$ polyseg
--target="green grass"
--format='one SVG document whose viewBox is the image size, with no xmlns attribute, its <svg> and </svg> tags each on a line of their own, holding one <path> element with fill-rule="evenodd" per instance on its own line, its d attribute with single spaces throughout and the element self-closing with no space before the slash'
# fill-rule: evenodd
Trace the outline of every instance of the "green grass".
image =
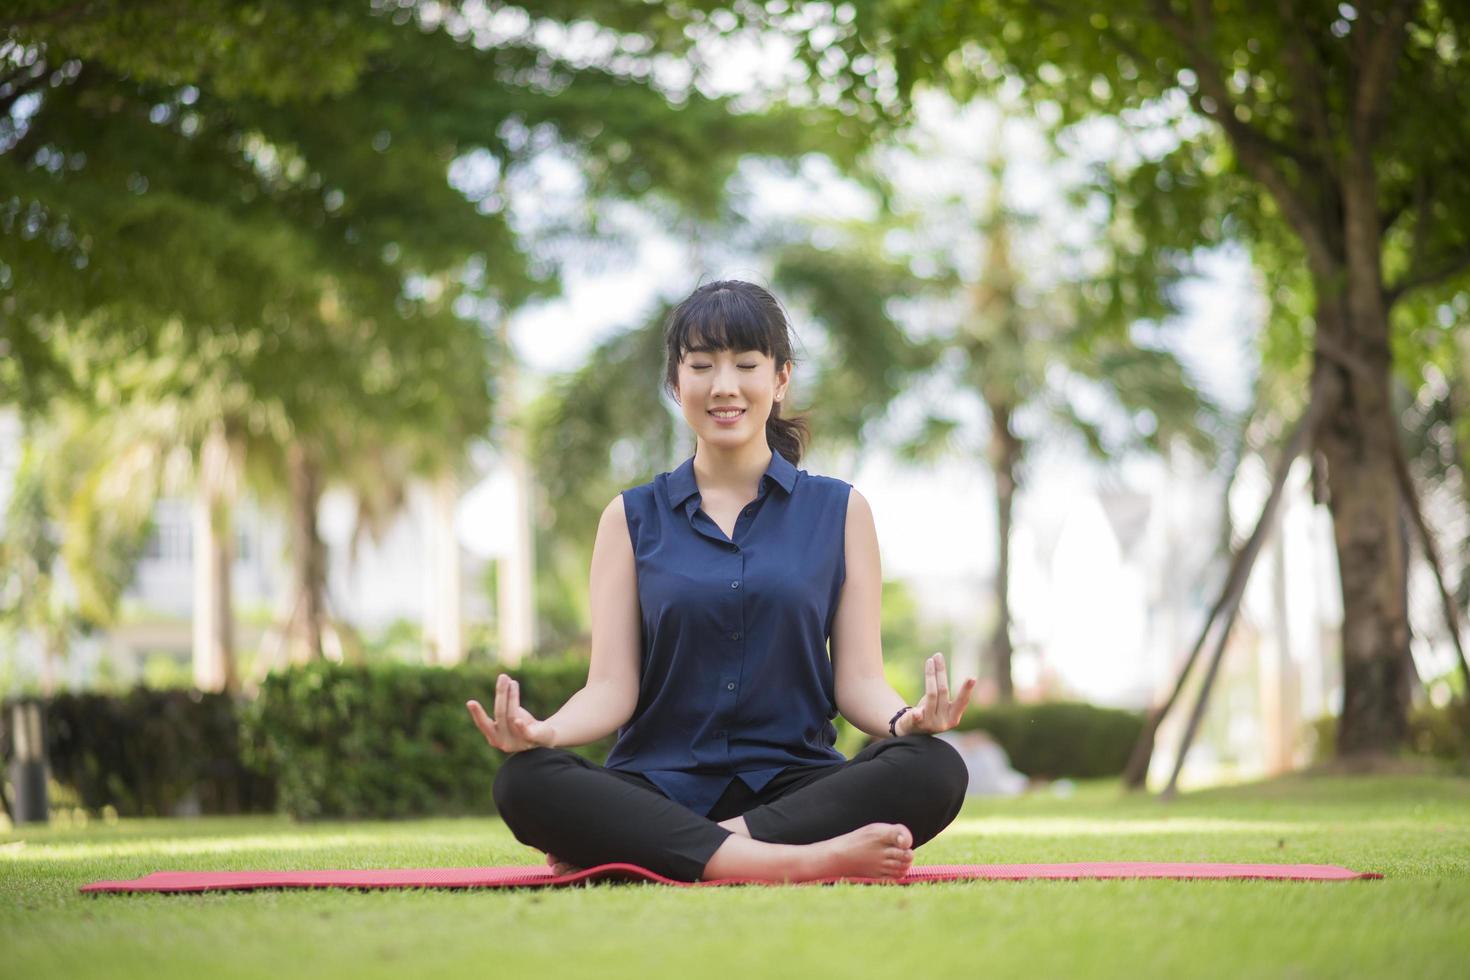
<svg viewBox="0 0 1470 980">
<path fill-rule="evenodd" d="M 851 885 L 688 889 L 611 883 L 576 889 L 449 891 L 276 891 L 190 895 L 80 895 L 76 887 L 95 879 L 130 878 L 161 869 L 356 868 L 540 863 L 542 855 L 517 843 L 497 819 L 295 825 L 283 819 L 136 820 L 0 834 L 0 977 L 340 976 L 357 978 L 444 975 L 529 978 L 788 977 L 974 978 L 1011 975 L 1152 977 L 1465 976 L 1470 954 L 1470 778 L 1399 777 L 1300 777 L 1187 794 L 1167 805 L 1150 798 L 1121 799 L 1113 783 L 1083 784 L 1074 796 L 971 801 L 951 828 L 917 853 L 916 864 L 1133 860 L 1325 863 L 1384 873 L 1383 880 L 1341 882 L 1203 881 L 965 882 L 890 888 Z"/>
</svg>

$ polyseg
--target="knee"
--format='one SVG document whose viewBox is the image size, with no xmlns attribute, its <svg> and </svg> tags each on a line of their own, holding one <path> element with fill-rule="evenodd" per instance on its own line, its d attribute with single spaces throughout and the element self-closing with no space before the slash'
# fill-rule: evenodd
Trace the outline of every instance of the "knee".
<svg viewBox="0 0 1470 980">
<path fill-rule="evenodd" d="M 536 786 L 547 762 L 552 760 L 555 751 L 544 746 L 512 753 L 501 763 L 495 775 L 492 787 L 492 795 L 497 813 L 506 821 L 528 800 L 533 800 L 539 795 Z"/>
<path fill-rule="evenodd" d="M 922 760 L 922 767 L 932 780 L 933 793 L 936 798 L 945 800 L 953 813 L 957 813 L 963 803 L 969 789 L 969 771 L 964 759 L 958 750 L 946 740 L 929 734 L 907 736 L 915 740 L 915 748 Z"/>
</svg>

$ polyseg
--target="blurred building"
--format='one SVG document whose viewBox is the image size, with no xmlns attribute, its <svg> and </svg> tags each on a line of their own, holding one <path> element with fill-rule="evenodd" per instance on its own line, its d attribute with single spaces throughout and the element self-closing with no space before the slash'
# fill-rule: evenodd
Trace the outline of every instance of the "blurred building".
<svg viewBox="0 0 1470 980">
<path fill-rule="evenodd" d="M 516 548 L 517 489 L 510 465 L 487 448 L 476 453 L 472 479 L 453 502 L 451 544 L 442 532 L 442 507 L 431 484 L 414 486 L 405 507 L 378 541 L 363 533 L 354 544 L 355 504 L 343 491 L 326 492 L 319 511 L 319 529 L 328 554 L 327 597 L 329 613 L 368 638 L 404 622 L 433 638 L 447 587 L 457 591 L 456 616 L 461 631 L 496 621 L 496 604 L 488 586 L 488 566 Z M 184 672 L 190 668 L 193 644 L 191 621 L 194 601 L 193 502 L 189 499 L 159 499 L 153 511 L 154 527 L 121 602 L 119 621 L 106 631 L 74 637 L 64 662 L 56 665 L 59 685 L 84 688 L 100 680 L 124 684 L 141 680 L 149 658 L 172 658 Z M 288 531 L 282 516 L 246 495 L 232 512 L 236 548 L 230 577 L 237 651 L 253 654 L 272 642 L 271 627 L 289 614 Z M 31 637 L 0 633 L 0 682 L 15 687 L 39 675 L 40 648 Z M 20 426 L 13 412 L 0 411 L 0 528 L 19 461 Z M 72 592 L 64 576 L 59 587 L 64 598 Z M 453 556 L 439 554 L 452 546 Z"/>
</svg>

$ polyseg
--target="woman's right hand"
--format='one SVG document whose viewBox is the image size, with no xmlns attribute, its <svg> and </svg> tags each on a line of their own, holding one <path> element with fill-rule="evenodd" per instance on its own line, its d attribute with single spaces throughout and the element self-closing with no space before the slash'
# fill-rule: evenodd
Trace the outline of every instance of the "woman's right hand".
<svg viewBox="0 0 1470 980">
<path fill-rule="evenodd" d="M 495 717 L 489 717 L 477 700 L 467 701 L 467 707 L 474 722 L 489 743 L 495 748 L 507 753 L 512 753 L 540 746 L 553 746 L 555 741 L 555 728 L 546 722 L 538 720 L 519 703 L 519 683 L 503 673 L 498 676 L 494 703 Z"/>
</svg>

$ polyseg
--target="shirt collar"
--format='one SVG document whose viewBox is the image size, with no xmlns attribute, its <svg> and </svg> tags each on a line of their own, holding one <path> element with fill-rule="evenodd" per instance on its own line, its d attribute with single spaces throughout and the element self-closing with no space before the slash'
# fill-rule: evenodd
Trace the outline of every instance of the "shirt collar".
<svg viewBox="0 0 1470 980">
<path fill-rule="evenodd" d="M 698 492 L 694 471 L 694 456 L 691 456 L 669 475 L 666 486 L 670 507 L 676 510 L 687 500 Z M 771 479 L 789 495 L 792 491 L 796 482 L 797 472 L 796 467 L 780 453 L 773 449 L 771 460 L 761 480 Z"/>
</svg>

